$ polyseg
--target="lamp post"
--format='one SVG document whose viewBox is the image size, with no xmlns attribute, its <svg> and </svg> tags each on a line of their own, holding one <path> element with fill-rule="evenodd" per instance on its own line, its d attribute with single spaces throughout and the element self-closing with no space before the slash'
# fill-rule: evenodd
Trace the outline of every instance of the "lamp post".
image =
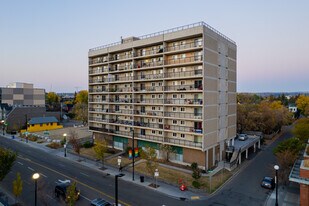
<svg viewBox="0 0 309 206">
<path fill-rule="evenodd" d="M 278 174 L 279 166 L 277 165 L 275 165 L 274 168 L 276 172 L 275 180 L 276 192 L 276 201 L 275 206 L 278 206 Z"/>
<path fill-rule="evenodd" d="M 119 177 L 123 177 L 125 175 L 121 173 L 116 175 L 115 176 L 115 205 L 118 206 L 118 179 Z"/>
<path fill-rule="evenodd" d="M 122 162 L 121 156 L 118 156 L 117 163 L 118 161 L 119 172 L 121 172 L 121 160 Z"/>
<path fill-rule="evenodd" d="M 2 126 L 3 134 L 4 136 L 5 125 L 5 121 L 3 119 L 1 122 Z"/>
<path fill-rule="evenodd" d="M 157 188 L 157 179 L 159 175 L 159 173 L 158 169 L 155 169 L 154 175 L 155 177 L 155 188 Z"/>
<path fill-rule="evenodd" d="M 134 176 L 135 169 L 134 171 L 135 159 L 135 150 L 134 146 L 135 148 L 134 141 L 134 128 L 131 128 L 132 136 L 132 181 L 136 180 L 135 179 L 135 174 Z"/>
<path fill-rule="evenodd" d="M 64 140 L 64 157 L 68 156 L 67 155 L 66 152 L 67 154 L 66 149 L 67 145 L 66 142 L 66 138 L 67 134 L 65 133 L 63 134 Z"/>
<path fill-rule="evenodd" d="M 39 173 L 34 173 L 32 177 L 34 179 L 35 183 L 35 204 L 33 205 L 37 206 L 37 181 L 40 176 Z"/>
</svg>

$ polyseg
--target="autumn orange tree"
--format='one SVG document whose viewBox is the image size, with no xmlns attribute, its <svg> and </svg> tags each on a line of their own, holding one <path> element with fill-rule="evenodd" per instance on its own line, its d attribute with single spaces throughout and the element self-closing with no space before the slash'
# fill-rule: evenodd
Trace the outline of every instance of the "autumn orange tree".
<svg viewBox="0 0 309 206">
<path fill-rule="evenodd" d="M 297 99 L 296 102 L 297 107 L 301 112 L 303 115 L 308 116 L 309 116 L 309 96 L 300 95 Z"/>
</svg>

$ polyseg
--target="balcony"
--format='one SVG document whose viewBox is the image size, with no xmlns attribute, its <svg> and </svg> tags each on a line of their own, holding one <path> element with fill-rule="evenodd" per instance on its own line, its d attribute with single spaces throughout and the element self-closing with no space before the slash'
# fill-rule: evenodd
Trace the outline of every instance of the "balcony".
<svg viewBox="0 0 309 206">
<path fill-rule="evenodd" d="M 89 65 L 95 64 L 106 63 L 107 61 L 107 56 L 103 57 L 101 57 L 90 59 L 89 60 Z"/>
<path fill-rule="evenodd" d="M 175 78 L 190 77 L 202 77 L 202 69 L 198 69 L 198 70 L 187 71 L 179 72 L 170 72 L 165 74 L 164 77 L 167 78 Z"/>
<path fill-rule="evenodd" d="M 197 90 L 201 91 L 203 90 L 203 86 L 201 85 L 197 85 L 191 84 L 193 85 L 180 85 L 170 86 L 166 86 L 164 87 L 164 91 L 190 91 Z"/>
<path fill-rule="evenodd" d="M 201 129 L 196 128 L 192 127 L 182 126 L 178 126 L 165 124 L 164 129 L 167 130 L 186 132 L 196 133 L 201 134 L 203 133 L 203 130 Z"/>
<path fill-rule="evenodd" d="M 162 66 L 164 62 L 162 61 L 157 61 L 153 62 L 137 62 L 134 66 L 135 69 L 140 68 L 146 68 L 151 67 Z"/>
<path fill-rule="evenodd" d="M 191 42 L 184 44 L 177 45 L 173 46 L 170 46 L 166 47 L 166 52 L 175 51 L 187 49 L 196 48 L 201 48 L 202 46 L 202 40 L 198 40 L 200 41 Z"/>
<path fill-rule="evenodd" d="M 163 86 L 152 86 L 150 87 L 134 87 L 134 91 L 137 92 L 148 92 L 163 91 Z"/>
<path fill-rule="evenodd" d="M 177 112 L 164 112 L 165 117 L 183 118 L 198 119 L 202 119 L 202 113 L 193 113 Z"/>
<path fill-rule="evenodd" d="M 133 68 L 132 65 L 118 65 L 120 66 L 115 65 L 110 68 L 109 69 L 110 72 L 122 71 L 131 70 Z"/>
<path fill-rule="evenodd" d="M 89 79 L 89 83 L 92 84 L 101 84 L 105 82 L 104 79 Z"/>
<path fill-rule="evenodd" d="M 160 79 L 164 77 L 164 75 L 162 74 L 151 74 L 147 75 L 137 75 L 133 78 L 136 80 L 149 80 L 147 79 L 151 80 L 156 79 Z"/>
<path fill-rule="evenodd" d="M 132 81 L 133 79 L 133 77 L 132 76 L 128 76 L 126 77 L 115 77 L 109 78 L 109 82 L 126 81 Z"/>
<path fill-rule="evenodd" d="M 96 74 L 100 74 L 106 72 L 108 72 L 108 69 L 105 69 L 102 68 L 98 69 L 90 69 L 89 71 L 89 75 Z"/>
<path fill-rule="evenodd" d="M 164 103 L 167 104 L 178 104 L 187 105 L 185 104 L 194 105 L 201 105 L 203 104 L 203 100 L 201 99 L 165 99 Z"/>
<path fill-rule="evenodd" d="M 116 54 L 112 55 L 109 57 L 109 61 L 116 61 L 125 60 L 133 57 L 131 53 L 126 53 L 128 54 L 123 53 L 125 54 Z"/>
<path fill-rule="evenodd" d="M 185 146 L 198 148 L 202 148 L 202 142 L 196 142 L 183 139 L 167 138 L 165 138 L 165 142 L 171 143 L 172 144 Z"/>
<path fill-rule="evenodd" d="M 154 141 L 163 142 L 164 138 L 162 136 L 158 136 L 146 135 L 138 134 L 137 138 L 138 137 L 140 139 L 150 140 Z"/>
<path fill-rule="evenodd" d="M 163 99 L 141 99 L 143 100 L 139 99 L 134 99 L 134 103 L 143 104 L 163 104 Z"/>
<path fill-rule="evenodd" d="M 183 58 L 175 59 L 169 59 L 165 61 L 165 65 L 169 65 L 182 64 L 188 63 L 201 62 L 203 60 L 203 56 L 202 55 L 199 55 L 195 56 Z"/>
<path fill-rule="evenodd" d="M 153 111 L 147 110 L 149 111 L 134 110 L 134 114 L 139 115 L 155 116 L 163 116 L 163 112 L 161 111 Z"/>
</svg>

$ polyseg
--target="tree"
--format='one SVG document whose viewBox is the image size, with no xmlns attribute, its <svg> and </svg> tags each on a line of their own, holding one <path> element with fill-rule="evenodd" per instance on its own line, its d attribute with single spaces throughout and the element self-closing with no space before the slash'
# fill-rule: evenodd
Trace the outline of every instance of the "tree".
<svg viewBox="0 0 309 206">
<path fill-rule="evenodd" d="M 286 184 L 289 182 L 288 177 L 292 167 L 294 163 L 297 158 L 297 154 L 296 154 L 292 151 L 288 150 L 284 150 L 276 154 L 277 161 L 280 167 L 280 169 L 279 178 L 280 178 L 282 183 L 285 184 Z"/>
<path fill-rule="evenodd" d="M 14 194 L 16 199 L 15 200 L 16 203 L 18 198 L 21 194 L 23 189 L 23 181 L 21 180 L 21 176 L 19 172 L 17 172 L 16 178 L 13 182 L 13 194 Z"/>
<path fill-rule="evenodd" d="M 73 110 L 73 114 L 75 115 L 75 119 L 83 122 L 83 124 L 87 124 L 88 120 L 88 104 L 82 103 L 77 103 L 76 105 L 75 103 Z"/>
<path fill-rule="evenodd" d="M 102 164 L 102 168 L 104 168 L 104 163 L 105 153 L 107 152 L 108 146 L 107 142 L 104 140 L 102 141 L 98 141 L 96 142 L 94 147 L 93 148 L 93 149 L 95 153 L 97 158 L 101 160 Z"/>
<path fill-rule="evenodd" d="M 198 180 L 200 179 L 201 175 L 201 171 L 198 167 L 198 164 L 195 162 L 194 161 L 191 165 L 192 173 L 192 177 L 194 178 L 194 182 L 193 180 L 192 185 L 196 188 L 200 188 L 200 186 L 201 186 L 199 181 Z"/>
<path fill-rule="evenodd" d="M 60 110 L 60 97 L 54 92 L 49 92 L 48 94 L 47 92 L 46 98 L 46 102 L 48 106 L 48 109 L 54 111 L 56 111 Z"/>
<path fill-rule="evenodd" d="M 15 160 L 16 160 L 17 154 L 14 152 L 10 150 L 5 149 L 0 147 L 0 180 L 1 182 L 4 178 L 10 171 L 12 167 Z"/>
<path fill-rule="evenodd" d="M 157 156 L 156 151 L 155 149 L 150 147 L 146 147 L 146 149 L 141 152 L 141 157 L 146 160 L 146 167 L 148 174 L 154 178 L 154 173 L 158 166 L 157 160 Z"/>
<path fill-rule="evenodd" d="M 82 90 L 78 93 L 77 93 L 75 101 L 76 105 L 78 103 L 80 103 L 88 104 L 88 91 L 86 90 Z"/>
<path fill-rule="evenodd" d="M 76 186 L 76 182 L 74 182 L 69 186 L 67 187 L 66 200 L 67 204 L 70 206 L 74 206 L 78 198 L 78 195 L 76 191 L 77 191 Z"/>
<path fill-rule="evenodd" d="M 72 130 L 71 130 L 69 134 L 70 138 L 69 142 L 72 146 L 74 151 L 75 152 L 77 153 L 79 158 L 78 161 L 80 161 L 80 151 L 81 147 L 80 143 L 78 139 L 78 135 L 76 131 Z"/>
<path fill-rule="evenodd" d="M 299 119 L 295 125 L 292 131 L 293 135 L 301 141 L 304 142 L 308 142 L 309 136 L 309 118 L 301 118 L 303 119 Z"/>
<path fill-rule="evenodd" d="M 309 111 L 307 111 L 309 103 L 309 96 L 300 95 L 297 99 L 296 102 L 297 108 L 300 109 L 302 114 L 308 114 L 309 112 Z"/>
<path fill-rule="evenodd" d="M 171 153 L 175 153 L 175 152 L 172 146 L 170 145 L 165 144 L 161 144 L 160 146 L 160 150 L 163 154 L 164 158 L 165 161 L 169 161 L 169 157 Z"/>
<path fill-rule="evenodd" d="M 273 151 L 276 156 L 279 153 L 281 153 L 288 150 L 289 151 L 293 154 L 298 155 L 299 152 L 303 149 L 304 145 L 298 138 L 293 137 L 293 138 L 288 139 L 281 142 L 275 147 Z"/>
</svg>

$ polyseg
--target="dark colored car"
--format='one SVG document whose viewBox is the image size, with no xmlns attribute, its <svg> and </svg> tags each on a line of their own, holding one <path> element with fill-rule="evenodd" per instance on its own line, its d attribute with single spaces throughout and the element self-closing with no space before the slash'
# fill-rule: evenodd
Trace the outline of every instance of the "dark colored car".
<svg viewBox="0 0 309 206">
<path fill-rule="evenodd" d="M 101 198 L 97 198 L 91 201 L 91 206 L 111 206 L 114 204 L 112 204 L 109 202 L 108 202 L 105 200 Z"/>
<path fill-rule="evenodd" d="M 58 183 L 55 187 L 55 196 L 59 198 L 60 197 L 64 200 L 66 200 L 67 194 L 67 188 L 72 184 L 69 182 L 60 182 L 62 183 Z M 76 196 L 77 194 L 77 199 L 79 199 L 80 195 L 80 191 L 76 188 L 75 187 Z"/>
<path fill-rule="evenodd" d="M 268 189 L 274 189 L 275 187 L 275 183 L 274 178 L 268 177 L 264 177 L 261 183 L 261 186 Z"/>
</svg>

